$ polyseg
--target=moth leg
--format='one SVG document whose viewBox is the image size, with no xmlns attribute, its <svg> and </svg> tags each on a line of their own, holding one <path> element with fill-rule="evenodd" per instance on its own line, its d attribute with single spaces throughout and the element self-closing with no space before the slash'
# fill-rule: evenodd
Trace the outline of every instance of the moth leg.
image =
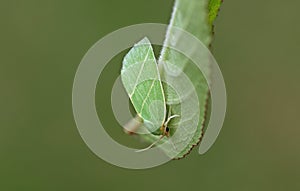
<svg viewBox="0 0 300 191">
<path fill-rule="evenodd" d="M 142 152 L 146 151 L 150 149 L 162 139 L 165 135 L 161 135 L 160 138 L 147 147 L 143 149 L 137 150 L 134 152 Z"/>
</svg>

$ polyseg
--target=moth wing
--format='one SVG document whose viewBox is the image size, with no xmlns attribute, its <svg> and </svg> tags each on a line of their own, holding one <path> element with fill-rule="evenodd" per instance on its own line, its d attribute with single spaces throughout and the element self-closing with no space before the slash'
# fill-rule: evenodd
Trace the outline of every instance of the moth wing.
<svg viewBox="0 0 300 191">
<path fill-rule="evenodd" d="M 121 71 L 121 76 L 122 82 L 129 97 L 133 105 L 138 116 L 142 118 L 145 125 L 150 132 L 156 131 L 164 122 L 166 114 L 165 98 L 157 63 L 155 57 L 150 41 L 146 38 L 144 38 L 133 47 L 124 58 Z"/>
</svg>

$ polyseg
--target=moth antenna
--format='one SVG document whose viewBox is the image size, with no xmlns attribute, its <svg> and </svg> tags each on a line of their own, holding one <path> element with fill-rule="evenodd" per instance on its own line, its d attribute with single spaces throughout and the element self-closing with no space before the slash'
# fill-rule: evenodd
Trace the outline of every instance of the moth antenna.
<svg viewBox="0 0 300 191">
<path fill-rule="evenodd" d="M 171 104 L 169 107 L 168 114 L 168 119 L 171 115 Z"/>
<path fill-rule="evenodd" d="M 161 137 L 149 146 L 143 149 L 137 150 L 134 152 L 142 152 L 150 149 L 164 137 L 166 135 L 161 135 Z"/>
<path fill-rule="evenodd" d="M 176 117 L 180 117 L 180 115 L 175 115 L 168 117 L 167 121 L 163 124 L 166 126 L 167 126 L 171 119 Z"/>
</svg>

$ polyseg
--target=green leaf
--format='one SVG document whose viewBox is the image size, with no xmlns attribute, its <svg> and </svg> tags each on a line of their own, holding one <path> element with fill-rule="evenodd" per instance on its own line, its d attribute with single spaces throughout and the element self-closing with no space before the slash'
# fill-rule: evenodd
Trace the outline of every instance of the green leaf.
<svg viewBox="0 0 300 191">
<path fill-rule="evenodd" d="M 188 145 L 178 154 L 176 158 L 181 158 L 187 154 L 192 148 L 195 145 L 199 142 L 202 135 L 202 131 L 205 118 L 206 108 L 206 104 L 208 97 L 208 86 L 204 77 L 199 69 L 195 67 L 193 63 L 182 54 L 174 50 L 166 47 L 173 43 L 174 45 L 173 39 L 175 39 L 176 43 L 181 43 L 181 37 L 179 32 L 179 34 L 172 31 L 172 28 L 169 28 L 165 42 L 165 48 L 163 48 L 159 63 L 165 66 L 162 68 L 167 68 L 173 64 L 180 68 L 182 68 L 182 72 L 186 74 L 190 79 L 193 85 L 197 92 L 200 110 L 199 121 L 197 129 Z M 198 38 L 201 42 L 207 46 L 211 43 L 212 36 L 211 33 L 211 28 L 208 24 L 208 17 L 207 0 L 192 0 L 188 1 L 184 0 L 176 0 L 175 3 L 171 20 L 169 25 L 183 29 Z M 165 78 L 169 78 L 168 73 L 165 73 Z M 171 107 L 175 108 L 181 107 L 178 105 Z M 191 126 L 195 120 L 190 121 Z M 165 92 L 166 96 L 169 93 Z"/>
<path fill-rule="evenodd" d="M 202 43 L 208 47 L 212 40 L 212 23 L 216 17 L 216 10 L 219 9 L 218 2 L 215 0 L 207 1 L 209 0 L 176 0 L 174 6 L 172 16 L 162 52 L 159 60 L 159 64 L 162 69 L 161 75 L 162 79 L 169 81 L 170 80 L 180 83 L 181 79 L 180 78 L 172 77 L 166 70 L 175 67 L 179 69 L 178 73 L 183 72 L 188 76 L 197 92 L 199 106 L 200 108 L 200 114 L 195 111 L 199 118 L 197 119 L 191 117 L 189 121 L 182 119 L 191 125 L 198 120 L 198 126 L 195 133 L 190 130 L 189 125 L 185 125 L 187 133 L 179 137 L 177 141 L 182 141 L 187 140 L 186 136 L 190 136 L 193 132 L 193 137 L 185 148 L 183 148 L 179 154 L 175 158 L 182 158 L 199 142 L 202 136 L 206 113 L 206 108 L 209 92 L 208 85 L 201 71 L 187 58 L 182 54 L 172 49 L 168 48 L 169 45 L 178 43 L 182 43 L 181 34 L 175 31 L 172 27 L 178 27 L 192 34 L 199 39 Z M 179 108 L 185 103 L 177 103 L 173 91 L 167 84 L 163 84 L 166 97 L 166 102 L 172 109 L 172 114 L 182 114 Z M 172 156 L 172 147 L 165 144 L 160 144 L 159 146 L 167 155 Z M 171 121 L 170 126 L 172 130 L 176 130 L 178 127 L 179 118 Z M 143 137 L 151 142 L 155 141 L 160 137 L 149 134 Z M 191 96 L 182 101 L 185 102 L 191 100 Z M 185 111 L 191 116 L 194 114 L 190 111 Z M 167 141 L 165 137 L 161 142 Z M 172 141 L 176 148 L 176 142 Z M 209 70 L 209 67 L 204 69 Z M 191 106 L 191 111 L 194 106 Z"/>
<path fill-rule="evenodd" d="M 209 23 L 212 27 L 213 26 L 213 22 L 214 22 L 217 16 L 220 9 L 221 3 L 224 1 L 222 0 L 210 0 L 208 6 L 209 13 L 208 17 Z"/>
<path fill-rule="evenodd" d="M 166 111 L 165 100 L 159 73 L 156 61 L 153 50 L 151 44 L 147 38 L 144 38 L 134 46 L 124 58 L 122 67 L 121 72 L 121 76 L 122 82 L 127 92 L 136 111 L 138 116 L 142 118 L 148 130 L 151 132 L 157 131 L 162 125 L 165 119 Z"/>
</svg>

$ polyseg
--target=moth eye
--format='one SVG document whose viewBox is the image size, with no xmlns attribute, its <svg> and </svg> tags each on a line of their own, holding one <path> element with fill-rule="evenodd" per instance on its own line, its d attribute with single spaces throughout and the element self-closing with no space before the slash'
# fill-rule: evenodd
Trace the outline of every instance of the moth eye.
<svg viewBox="0 0 300 191">
<path fill-rule="evenodd" d="M 169 127 L 166 127 L 166 132 L 169 132 L 170 128 L 169 130 Z"/>
</svg>

